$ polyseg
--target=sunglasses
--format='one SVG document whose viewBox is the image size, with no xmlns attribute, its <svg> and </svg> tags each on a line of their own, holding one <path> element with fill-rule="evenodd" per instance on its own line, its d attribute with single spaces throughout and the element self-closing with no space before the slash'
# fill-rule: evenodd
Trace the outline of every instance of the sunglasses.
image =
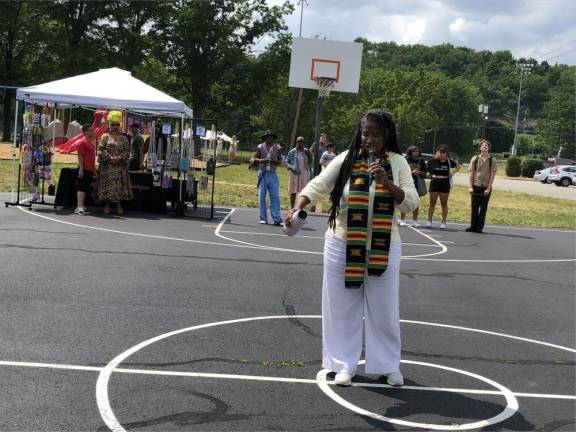
<svg viewBox="0 0 576 432">
<path fill-rule="evenodd" d="M 120 123 L 110 123 L 110 126 L 114 127 L 115 126 L 120 126 Z"/>
</svg>

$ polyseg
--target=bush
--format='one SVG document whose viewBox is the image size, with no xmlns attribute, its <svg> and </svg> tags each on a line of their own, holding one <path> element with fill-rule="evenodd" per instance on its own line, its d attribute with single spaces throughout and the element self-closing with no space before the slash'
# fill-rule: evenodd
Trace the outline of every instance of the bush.
<svg viewBox="0 0 576 432">
<path fill-rule="evenodd" d="M 521 167 L 521 176 L 526 177 L 533 178 L 535 171 L 540 170 L 544 168 L 544 164 L 542 160 L 536 159 L 523 159 Z"/>
<path fill-rule="evenodd" d="M 505 170 L 507 176 L 512 177 L 518 177 L 521 175 L 522 169 L 522 163 L 521 159 L 514 157 L 510 157 L 507 161 L 507 162 Z"/>
</svg>

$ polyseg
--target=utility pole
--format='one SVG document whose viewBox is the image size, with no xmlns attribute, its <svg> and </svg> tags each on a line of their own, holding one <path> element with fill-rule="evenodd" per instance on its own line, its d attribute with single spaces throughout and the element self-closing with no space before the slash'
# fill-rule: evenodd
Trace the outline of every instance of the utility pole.
<svg viewBox="0 0 576 432">
<path fill-rule="evenodd" d="M 518 96 L 517 103 L 517 109 L 515 125 L 514 134 L 514 139 L 513 144 L 511 150 L 511 155 L 516 157 L 517 151 L 517 140 L 519 120 L 521 99 L 522 87 L 522 82 L 524 73 L 529 74 L 531 72 L 533 65 L 528 63 L 520 63 L 518 66 L 520 70 L 520 79 Z"/>
<path fill-rule="evenodd" d="M 486 104 L 482 104 L 478 106 L 478 111 L 480 114 L 482 120 L 481 133 L 481 137 L 485 139 L 486 131 L 486 122 L 488 118 L 488 114 L 489 106 Z"/>
<path fill-rule="evenodd" d="M 291 135 L 291 140 L 289 146 L 290 149 L 294 145 L 296 137 L 299 119 L 300 112 L 303 96 L 303 88 L 300 88 L 299 91 L 297 103 L 295 116 L 294 123 Z M 306 0 L 301 0 L 299 1 L 301 8 L 300 20 L 299 31 L 299 37 L 302 37 L 302 30 L 303 16 L 304 4 Z"/>
</svg>

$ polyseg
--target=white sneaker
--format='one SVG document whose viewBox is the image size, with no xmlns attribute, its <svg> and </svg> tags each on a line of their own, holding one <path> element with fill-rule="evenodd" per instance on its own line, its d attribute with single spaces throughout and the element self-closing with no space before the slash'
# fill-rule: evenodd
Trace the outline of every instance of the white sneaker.
<svg viewBox="0 0 576 432">
<path fill-rule="evenodd" d="M 339 385 L 340 386 L 348 386 L 351 384 L 352 378 L 352 374 L 345 372 L 340 372 L 335 375 L 335 379 L 334 380 L 335 384 Z"/>
<path fill-rule="evenodd" d="M 415 220 L 414 222 L 413 220 L 412 227 L 418 227 L 422 226 L 418 223 L 419 222 Z"/>
<path fill-rule="evenodd" d="M 387 384 L 393 386 L 399 387 L 404 385 L 404 378 L 401 372 L 397 371 L 389 374 L 386 374 L 387 380 Z"/>
<path fill-rule="evenodd" d="M 431 228 L 432 226 L 432 221 L 429 220 L 426 222 L 426 226 L 427 228 Z"/>
<path fill-rule="evenodd" d="M 398 223 L 399 226 L 403 226 L 402 227 L 407 225 L 405 221 L 401 219 L 400 219 Z"/>
<path fill-rule="evenodd" d="M 446 224 L 447 223 L 443 222 L 440 224 L 440 229 L 444 229 L 446 228 Z"/>
<path fill-rule="evenodd" d="M 84 215 L 86 213 L 86 209 L 84 208 L 76 208 L 75 210 L 75 214 L 80 215 Z"/>
</svg>

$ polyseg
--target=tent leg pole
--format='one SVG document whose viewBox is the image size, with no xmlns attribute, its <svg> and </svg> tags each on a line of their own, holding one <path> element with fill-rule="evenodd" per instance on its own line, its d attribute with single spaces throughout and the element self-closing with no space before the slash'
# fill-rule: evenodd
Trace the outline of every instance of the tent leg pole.
<svg viewBox="0 0 576 432">
<path fill-rule="evenodd" d="M 19 106 L 19 102 L 17 98 L 15 101 L 15 111 L 14 132 L 12 150 L 12 164 L 11 187 L 11 202 L 14 202 L 14 190 L 15 170 L 16 150 L 17 136 L 18 120 L 19 112 L 18 114 Z M 18 179 L 19 181 L 19 176 Z"/>
</svg>

